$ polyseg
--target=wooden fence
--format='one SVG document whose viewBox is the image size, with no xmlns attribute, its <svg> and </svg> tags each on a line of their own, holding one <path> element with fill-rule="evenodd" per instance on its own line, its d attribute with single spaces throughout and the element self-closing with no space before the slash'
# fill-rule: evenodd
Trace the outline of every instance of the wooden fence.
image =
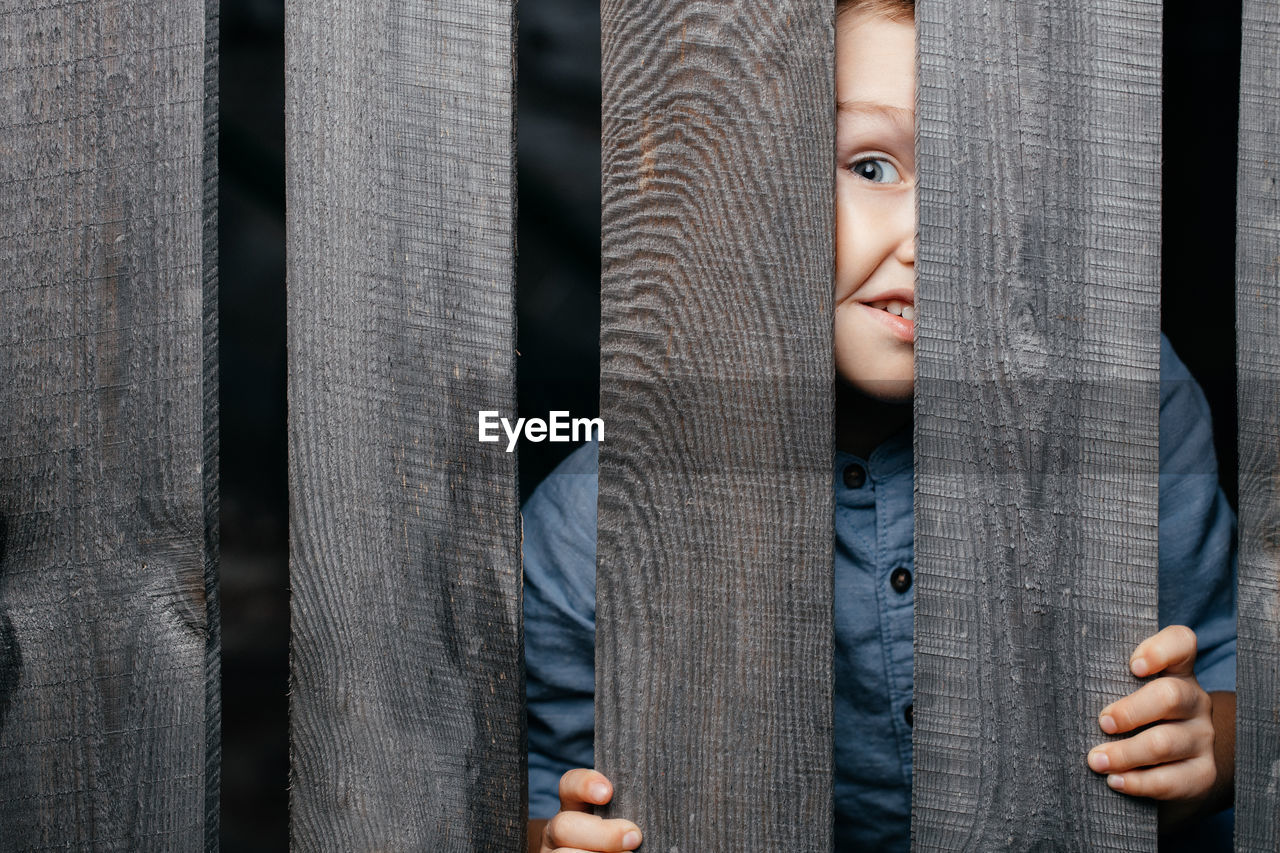
<svg viewBox="0 0 1280 853">
<path fill-rule="evenodd" d="M 915 848 L 1155 850 L 1154 808 L 1106 789 L 1078 757 L 1097 739 L 1088 709 L 1130 691 L 1126 652 L 1155 627 L 1160 188 L 1161 4 L 1144 0 L 1024 4 L 923 0 L 918 5 L 919 305 L 916 340 Z M 832 842 L 831 188 L 833 20 L 830 6 L 759 0 L 638 4 L 602 2 L 602 416 L 610 431 L 600 458 L 596 764 L 617 782 L 616 811 L 645 828 L 647 850 L 829 850 Z M 291 543 L 291 837 L 298 850 L 522 851 L 526 786 L 518 495 L 513 454 L 476 440 L 476 412 L 515 410 L 514 3 L 288 2 L 286 31 Z M 217 0 L 98 0 L 54 5 L 8 0 L 0 8 L 0 342 L 6 366 L 0 396 L 0 849 L 213 850 L 218 846 L 216 220 Z M 1237 287 L 1240 436 L 1240 518 L 1237 851 L 1280 850 L 1280 519 L 1277 508 L 1280 389 L 1280 7 L 1267 0 L 1245 0 L 1241 81 Z M 1047 671 L 1079 688 L 1081 706 L 1054 702 L 1031 672 Z"/>
<path fill-rule="evenodd" d="M 0 643 L 0 849 L 199 850 L 217 847 L 219 782 L 219 648 L 217 596 L 216 164 L 217 1 L 36 3 L 5 1 L 0 9 L 0 296 Z"/>
</svg>

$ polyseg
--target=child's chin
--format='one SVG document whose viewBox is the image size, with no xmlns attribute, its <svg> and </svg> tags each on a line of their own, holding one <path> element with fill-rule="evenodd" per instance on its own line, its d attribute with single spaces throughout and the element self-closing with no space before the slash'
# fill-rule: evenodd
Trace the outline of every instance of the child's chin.
<svg viewBox="0 0 1280 853">
<path fill-rule="evenodd" d="M 864 377 L 860 377 L 852 380 L 844 379 L 865 395 L 884 402 L 905 403 L 911 401 L 913 393 L 913 377 L 884 379 L 879 379 Z"/>
<path fill-rule="evenodd" d="M 903 403 L 911 401 L 913 394 L 913 380 L 896 380 L 879 383 L 879 392 L 875 396 L 887 402 L 898 402 Z"/>
</svg>

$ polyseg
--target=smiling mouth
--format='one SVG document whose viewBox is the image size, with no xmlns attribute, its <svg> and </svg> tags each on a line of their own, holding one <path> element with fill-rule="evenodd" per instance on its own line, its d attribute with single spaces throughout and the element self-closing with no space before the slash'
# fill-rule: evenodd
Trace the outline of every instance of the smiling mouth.
<svg viewBox="0 0 1280 853">
<path fill-rule="evenodd" d="M 894 299 L 863 303 L 871 307 L 883 310 L 907 320 L 914 320 L 916 315 L 916 310 L 913 304 L 899 300 Z"/>
</svg>

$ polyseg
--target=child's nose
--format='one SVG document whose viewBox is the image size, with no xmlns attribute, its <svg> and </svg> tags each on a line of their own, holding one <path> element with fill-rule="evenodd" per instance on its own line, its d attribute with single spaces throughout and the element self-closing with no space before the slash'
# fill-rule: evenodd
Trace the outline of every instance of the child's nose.
<svg viewBox="0 0 1280 853">
<path fill-rule="evenodd" d="M 901 263 L 913 265 L 915 259 L 917 234 L 914 225 L 899 242 L 895 254 Z"/>
<path fill-rule="evenodd" d="M 914 264 L 916 249 L 917 226 L 915 216 L 914 186 L 911 193 L 903 199 L 903 204 L 899 211 L 899 217 L 898 221 L 900 237 L 895 254 L 902 263 L 909 264 Z"/>
</svg>

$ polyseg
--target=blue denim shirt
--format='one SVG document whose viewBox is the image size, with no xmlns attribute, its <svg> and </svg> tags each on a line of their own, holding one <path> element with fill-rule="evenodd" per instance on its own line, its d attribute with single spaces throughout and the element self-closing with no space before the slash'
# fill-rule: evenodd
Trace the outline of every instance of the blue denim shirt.
<svg viewBox="0 0 1280 853">
<path fill-rule="evenodd" d="M 912 433 L 908 427 L 883 442 L 866 459 L 836 450 L 832 471 L 835 495 L 834 602 L 834 785 L 837 850 L 909 850 L 912 747 L 910 717 L 913 668 L 913 480 Z M 575 450 L 533 492 L 523 509 L 530 817 L 550 817 L 558 810 L 557 781 L 568 768 L 593 766 L 593 727 L 596 504 L 598 445 L 594 441 Z M 1205 691 L 1235 690 L 1236 519 L 1218 482 L 1209 408 L 1201 390 L 1162 334 L 1161 357 L 1158 625 L 1187 624 L 1198 636 L 1197 678 Z M 1230 850 L 1230 810 L 1204 831 L 1216 833 Z M 1207 838 L 1199 838 L 1193 850 L 1214 850 Z M 862 468 L 861 476 L 844 477 L 849 465 Z"/>
</svg>

